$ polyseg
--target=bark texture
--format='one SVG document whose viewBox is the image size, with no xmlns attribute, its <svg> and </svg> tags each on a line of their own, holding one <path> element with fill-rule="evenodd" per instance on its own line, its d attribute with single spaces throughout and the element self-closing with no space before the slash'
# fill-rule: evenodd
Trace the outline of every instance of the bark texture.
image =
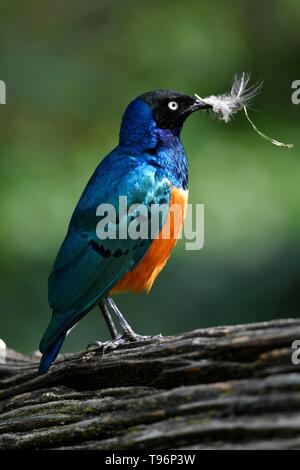
<svg viewBox="0 0 300 470">
<path fill-rule="evenodd" d="M 7 351 L 6 364 L 0 365 L 0 449 L 211 449 L 279 449 L 300 448 L 300 366 L 292 363 L 292 343 L 300 337 L 300 319 L 289 319 L 255 324 L 201 329 L 144 343 L 131 343 L 104 355 L 98 350 L 60 356 L 47 375 L 37 377 L 38 355 L 24 356 L 11 350 Z"/>
</svg>

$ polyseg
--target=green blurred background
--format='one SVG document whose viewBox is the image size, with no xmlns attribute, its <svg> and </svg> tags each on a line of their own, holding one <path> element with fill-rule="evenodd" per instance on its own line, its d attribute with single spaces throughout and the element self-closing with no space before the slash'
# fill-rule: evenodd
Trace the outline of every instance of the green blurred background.
<svg viewBox="0 0 300 470">
<path fill-rule="evenodd" d="M 0 335 L 10 347 L 26 353 L 35 350 L 50 316 L 47 300 L 47 279 L 54 257 L 65 234 L 71 213 L 89 177 L 100 160 L 117 144 L 120 118 L 127 103 L 138 94 L 156 88 L 171 88 L 204 96 L 229 90 L 234 72 L 251 71 L 254 79 L 263 78 L 265 86 L 251 114 L 257 125 L 273 137 L 296 144 L 293 151 L 278 148 L 261 139 L 253 131 L 241 112 L 231 124 L 226 125 L 199 113 L 186 122 L 182 137 L 190 162 L 190 201 L 205 203 L 205 245 L 202 251 L 185 251 L 183 241 L 179 242 L 169 263 L 158 279 L 150 295 L 123 295 L 116 300 L 137 332 L 171 334 L 198 327 L 267 320 L 282 317 L 297 316 L 300 310 L 300 219 L 299 215 L 300 149 L 299 119 L 300 107 L 291 103 L 291 83 L 300 77 L 300 7 L 299 0 L 259 1 L 255 0 L 217 1 L 142 0 L 26 1 L 2 0 L 0 4 L 0 77 L 7 85 L 7 104 L 0 106 L 1 131 L 0 238 L 1 275 Z M 83 349 L 89 341 L 107 338 L 106 326 L 96 309 L 82 321 L 65 342 L 64 351 Z"/>
</svg>

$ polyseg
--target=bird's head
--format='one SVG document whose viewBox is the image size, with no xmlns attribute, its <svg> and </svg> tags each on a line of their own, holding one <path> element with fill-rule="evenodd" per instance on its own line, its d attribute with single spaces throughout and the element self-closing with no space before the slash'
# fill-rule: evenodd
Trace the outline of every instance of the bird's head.
<svg viewBox="0 0 300 470">
<path fill-rule="evenodd" d="M 193 112 L 210 108 L 212 107 L 194 96 L 171 90 L 154 90 L 156 91 L 147 92 L 138 97 L 129 104 L 124 114 L 120 134 L 121 140 L 135 140 L 147 137 L 155 133 L 156 129 L 166 129 L 179 134 L 185 121 Z"/>
<path fill-rule="evenodd" d="M 181 129 L 187 117 L 196 111 L 210 108 L 212 107 L 193 96 L 172 90 L 155 90 L 155 91 L 144 93 L 140 98 L 146 102 L 150 106 L 153 118 L 158 128 L 174 130 Z"/>
</svg>

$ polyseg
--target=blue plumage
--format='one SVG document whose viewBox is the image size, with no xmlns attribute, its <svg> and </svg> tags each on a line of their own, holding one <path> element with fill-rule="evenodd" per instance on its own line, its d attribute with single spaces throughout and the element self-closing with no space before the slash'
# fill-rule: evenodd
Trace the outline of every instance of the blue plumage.
<svg viewBox="0 0 300 470">
<path fill-rule="evenodd" d="M 58 337 L 58 338 L 51 347 L 48 348 L 43 355 L 40 362 L 38 372 L 40 375 L 46 373 L 50 367 L 52 363 L 56 358 L 62 345 L 66 335 L 62 333 L 62 335 Z"/>
<path fill-rule="evenodd" d="M 149 209 L 153 203 L 164 204 L 170 202 L 170 185 L 186 190 L 188 181 L 186 156 L 179 136 L 181 128 L 186 116 L 183 112 L 181 118 L 175 116 L 167 106 L 172 96 L 188 110 L 195 106 L 195 98 L 176 92 L 154 92 L 138 98 L 129 105 L 123 117 L 120 132 L 120 143 L 99 165 L 85 188 L 72 216 L 66 237 L 59 251 L 49 278 L 49 302 L 53 312 L 52 319 L 44 334 L 40 344 L 40 349 L 43 354 L 41 361 L 39 373 L 46 372 L 56 357 L 68 331 L 74 325 L 101 300 L 126 273 L 134 268 L 146 254 L 153 240 L 111 239 L 99 240 L 95 231 L 99 218 L 96 214 L 96 210 L 99 205 L 105 203 L 113 204 L 117 209 L 120 196 L 128 196 L 128 206 L 135 204 L 145 204 Z M 157 94 L 157 101 L 162 108 L 161 113 L 157 111 L 153 94 Z M 164 223 L 162 219 L 160 229 Z"/>
</svg>

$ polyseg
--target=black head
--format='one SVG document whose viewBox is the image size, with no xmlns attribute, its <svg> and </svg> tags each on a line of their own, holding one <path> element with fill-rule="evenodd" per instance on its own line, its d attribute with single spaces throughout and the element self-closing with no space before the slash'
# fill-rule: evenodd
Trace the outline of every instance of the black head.
<svg viewBox="0 0 300 470">
<path fill-rule="evenodd" d="M 155 90 L 144 94 L 139 97 L 151 106 L 153 117 L 158 127 L 164 129 L 180 129 L 188 116 L 195 111 L 203 109 L 211 108 L 211 106 L 190 95 L 171 90 Z"/>
</svg>

